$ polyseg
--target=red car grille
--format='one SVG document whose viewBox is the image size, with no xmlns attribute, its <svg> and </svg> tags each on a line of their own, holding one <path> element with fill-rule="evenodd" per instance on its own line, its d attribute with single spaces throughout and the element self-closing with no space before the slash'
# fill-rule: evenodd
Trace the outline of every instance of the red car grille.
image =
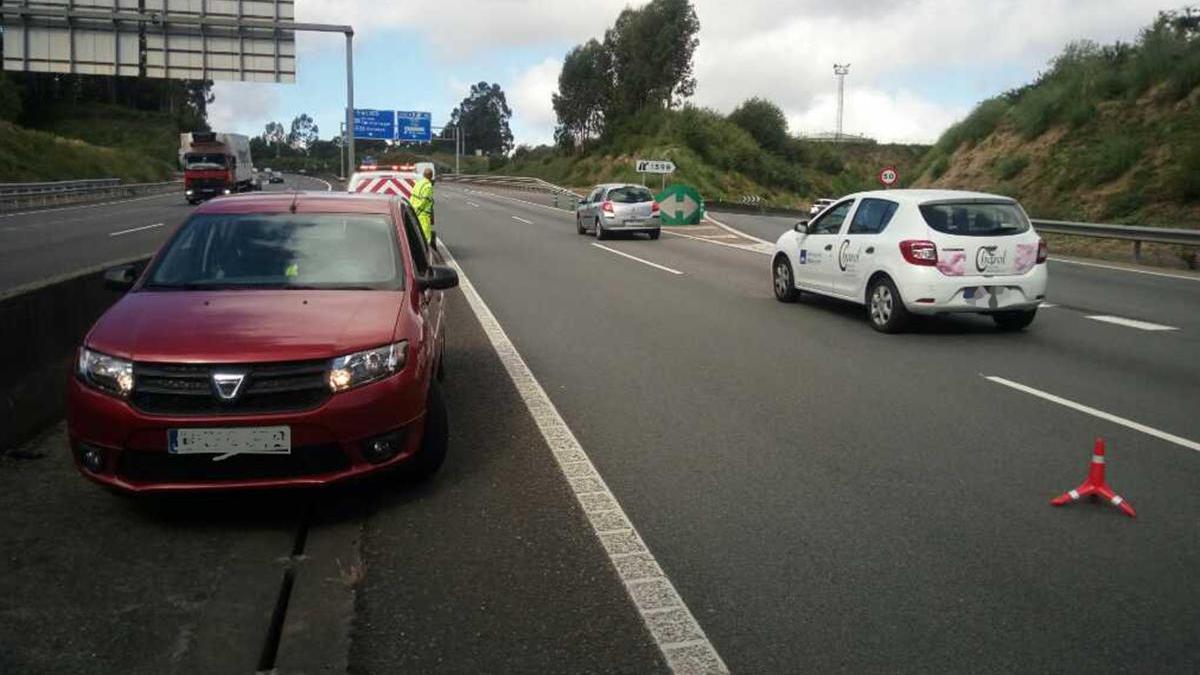
<svg viewBox="0 0 1200 675">
<path fill-rule="evenodd" d="M 258 364 L 214 365 L 137 363 L 134 367 L 135 386 L 130 401 L 135 408 L 146 413 L 162 415 L 240 415 L 304 411 L 317 407 L 326 401 L 331 394 L 327 381 L 328 360 Z M 218 394 L 213 382 L 214 372 L 227 373 L 244 373 L 245 378 L 236 396 L 230 400 L 224 400 Z"/>
</svg>

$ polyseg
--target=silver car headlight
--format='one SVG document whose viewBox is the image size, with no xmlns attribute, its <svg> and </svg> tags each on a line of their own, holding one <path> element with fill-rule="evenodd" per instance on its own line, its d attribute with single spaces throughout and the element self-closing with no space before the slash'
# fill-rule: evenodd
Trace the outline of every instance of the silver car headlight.
<svg viewBox="0 0 1200 675">
<path fill-rule="evenodd" d="M 333 392 L 343 391 L 385 378 L 401 370 L 406 363 L 408 344 L 406 340 L 389 345 L 336 358 L 331 361 L 328 377 L 329 386 Z"/>
<path fill-rule="evenodd" d="M 78 376 L 92 387 L 123 398 L 128 398 L 134 388 L 133 364 L 129 361 L 110 356 L 81 347 L 79 353 L 77 371 Z"/>
</svg>

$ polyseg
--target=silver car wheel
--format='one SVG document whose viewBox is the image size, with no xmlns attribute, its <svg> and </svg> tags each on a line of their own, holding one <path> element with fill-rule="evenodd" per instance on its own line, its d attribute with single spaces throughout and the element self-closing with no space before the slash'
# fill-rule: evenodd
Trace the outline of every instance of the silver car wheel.
<svg viewBox="0 0 1200 675">
<path fill-rule="evenodd" d="M 781 297 L 785 296 L 791 288 L 792 284 L 788 267 L 785 261 L 780 260 L 775 264 L 774 284 L 777 295 Z"/>
<path fill-rule="evenodd" d="M 883 326 L 887 324 L 891 319 L 894 307 L 894 300 L 891 292 L 886 284 L 880 283 L 875 288 L 872 294 L 870 310 L 872 320 L 876 325 Z"/>
</svg>

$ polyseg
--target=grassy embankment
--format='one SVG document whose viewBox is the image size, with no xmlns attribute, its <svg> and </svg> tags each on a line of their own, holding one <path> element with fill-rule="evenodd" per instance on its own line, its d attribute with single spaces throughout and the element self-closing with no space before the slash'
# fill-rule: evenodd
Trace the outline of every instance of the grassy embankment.
<svg viewBox="0 0 1200 675">
<path fill-rule="evenodd" d="M 116 177 L 128 182 L 151 182 L 169 179 L 175 167 L 175 149 L 178 144 L 178 135 L 172 122 L 162 116 L 116 108 L 103 108 L 84 115 L 73 114 L 46 121 L 43 130 L 30 129 L 0 120 L 0 182 L 31 182 Z"/>
</svg>

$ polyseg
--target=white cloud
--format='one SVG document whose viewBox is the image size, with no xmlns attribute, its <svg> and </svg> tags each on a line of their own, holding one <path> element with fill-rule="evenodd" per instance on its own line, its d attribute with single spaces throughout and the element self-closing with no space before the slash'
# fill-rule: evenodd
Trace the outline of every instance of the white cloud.
<svg viewBox="0 0 1200 675">
<path fill-rule="evenodd" d="M 514 112 L 512 125 L 519 142 L 536 145 L 551 142 L 556 119 L 552 104 L 552 95 L 557 89 L 557 81 L 563 63 L 557 58 L 548 58 L 519 74 L 508 94 L 508 101 Z"/>
<path fill-rule="evenodd" d="M 697 0 L 697 12 L 701 22 L 700 45 L 696 53 L 697 102 L 726 112 L 750 96 L 763 96 L 779 104 L 799 131 L 832 130 L 836 122 L 832 63 L 852 63 L 847 95 L 846 130 L 859 130 L 886 141 L 929 140 L 968 110 L 958 103 L 948 110 L 943 102 L 951 93 L 955 99 L 986 97 L 1014 84 L 1007 81 L 975 81 L 969 92 L 949 91 L 930 74 L 952 70 L 985 73 L 1004 69 L 1024 72 L 1027 81 L 1071 40 L 1084 38 L 1099 41 L 1128 40 L 1153 19 L 1161 0 L 1127 0 L 1123 2 L 1080 2 L 1076 0 L 989 0 L 985 3 L 956 0 L 906 0 L 895 2 L 853 0 L 835 5 L 819 0 L 766 0 L 733 4 L 716 0 Z M 913 83 L 913 78 L 925 75 L 926 82 Z"/>
<path fill-rule="evenodd" d="M 297 4 L 298 20 L 353 25 L 358 34 L 368 38 L 381 30 L 400 28 L 418 30 L 447 60 L 455 60 L 488 50 L 552 43 L 577 42 L 601 35 L 623 7 L 631 3 L 627 0 L 592 0 L 586 3 L 545 0 L 446 0 L 433 4 L 416 4 L 394 0 L 307 0 Z"/>
<path fill-rule="evenodd" d="M 218 82 L 213 85 L 214 102 L 208 106 L 208 120 L 211 127 L 217 131 L 255 129 L 259 132 L 277 114 L 280 96 L 279 87 L 288 85 L 232 82 Z"/>
</svg>

